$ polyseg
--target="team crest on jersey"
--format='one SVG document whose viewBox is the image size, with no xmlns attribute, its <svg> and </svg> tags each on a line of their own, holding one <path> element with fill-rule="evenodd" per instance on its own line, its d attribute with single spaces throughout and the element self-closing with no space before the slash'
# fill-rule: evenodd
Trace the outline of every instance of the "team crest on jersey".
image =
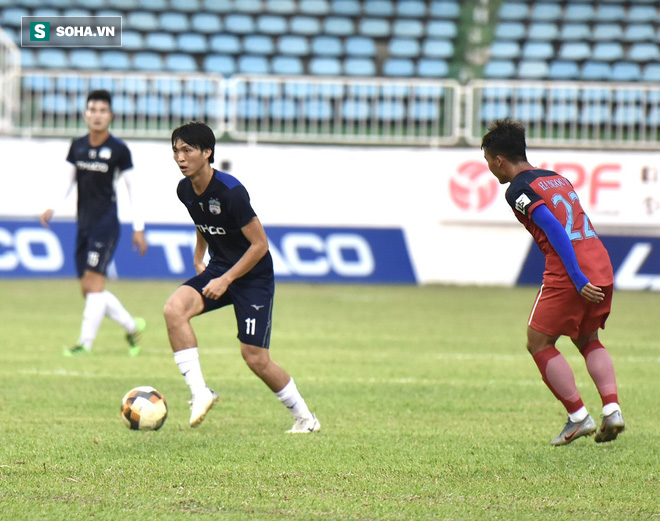
<svg viewBox="0 0 660 521">
<path fill-rule="evenodd" d="M 109 160 L 111 157 L 112 153 L 111 149 L 107 147 L 104 147 L 100 149 L 99 153 L 99 157 L 100 159 Z"/>
<path fill-rule="evenodd" d="M 216 199 L 210 199 L 209 202 L 209 210 L 212 214 L 217 215 L 221 214 L 221 209 L 220 202 Z"/>
<path fill-rule="evenodd" d="M 531 204 L 531 201 L 527 195 L 523 193 L 516 199 L 515 206 L 516 210 L 523 214 L 526 214 L 526 209 L 529 204 Z"/>
</svg>

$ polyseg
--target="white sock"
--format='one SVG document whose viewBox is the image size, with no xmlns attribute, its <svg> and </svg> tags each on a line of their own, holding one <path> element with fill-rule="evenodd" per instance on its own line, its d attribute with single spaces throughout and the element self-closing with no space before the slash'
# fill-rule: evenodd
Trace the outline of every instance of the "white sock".
<svg viewBox="0 0 660 521">
<path fill-rule="evenodd" d="M 129 333 L 135 332 L 136 328 L 136 324 L 133 318 L 123 306 L 119 300 L 109 291 L 105 290 L 102 294 L 104 295 L 106 306 L 106 312 L 107 316 L 119 324 Z"/>
<path fill-rule="evenodd" d="M 306 404 L 306 403 L 299 392 L 292 377 L 287 385 L 281 390 L 275 393 L 281 403 L 287 407 L 287 408 L 295 418 L 311 418 L 312 414 Z"/>
<path fill-rule="evenodd" d="M 96 337 L 105 314 L 106 306 L 105 298 L 102 292 L 92 292 L 87 294 L 85 307 L 83 313 L 80 336 L 77 345 L 81 345 L 90 350 Z"/>
<path fill-rule="evenodd" d="M 174 359 L 179 368 L 179 369 L 190 389 L 193 396 L 206 388 L 206 384 L 203 376 L 199 360 L 198 347 L 192 347 L 174 353 Z"/>
<path fill-rule="evenodd" d="M 582 422 L 588 415 L 588 412 L 585 406 L 583 406 L 577 411 L 568 415 L 571 422 L 576 423 Z"/>
<path fill-rule="evenodd" d="M 614 402 L 615 403 L 609 403 L 604 406 L 603 407 L 602 412 L 603 416 L 608 416 L 616 411 L 622 412 L 620 407 L 619 404 Z"/>
</svg>

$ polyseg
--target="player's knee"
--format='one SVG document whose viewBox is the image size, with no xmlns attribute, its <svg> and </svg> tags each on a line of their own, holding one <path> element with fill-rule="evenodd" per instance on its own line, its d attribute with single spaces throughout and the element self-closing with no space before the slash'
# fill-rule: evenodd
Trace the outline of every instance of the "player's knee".
<svg viewBox="0 0 660 521">
<path fill-rule="evenodd" d="M 184 310 L 182 305 L 177 299 L 173 298 L 169 298 L 166 303 L 163 309 L 163 312 L 165 320 L 168 325 L 175 323 L 179 320 L 184 318 Z"/>
<path fill-rule="evenodd" d="M 265 349 L 256 348 L 252 348 L 243 344 L 241 350 L 243 358 L 252 371 L 259 375 L 265 371 L 270 361 L 268 353 Z"/>
</svg>

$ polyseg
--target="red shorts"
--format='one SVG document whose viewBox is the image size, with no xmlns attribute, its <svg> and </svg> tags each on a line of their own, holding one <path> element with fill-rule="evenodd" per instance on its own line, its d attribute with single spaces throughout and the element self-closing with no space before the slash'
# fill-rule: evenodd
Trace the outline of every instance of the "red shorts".
<svg viewBox="0 0 660 521">
<path fill-rule="evenodd" d="M 574 287 L 558 288 L 541 286 L 529 318 L 528 325 L 534 329 L 550 336 L 557 336 L 564 335 L 574 339 L 582 336 L 589 335 L 600 328 L 604 328 L 611 309 L 613 286 L 601 287 L 606 296 L 601 303 L 592 303 L 580 295 Z"/>
</svg>

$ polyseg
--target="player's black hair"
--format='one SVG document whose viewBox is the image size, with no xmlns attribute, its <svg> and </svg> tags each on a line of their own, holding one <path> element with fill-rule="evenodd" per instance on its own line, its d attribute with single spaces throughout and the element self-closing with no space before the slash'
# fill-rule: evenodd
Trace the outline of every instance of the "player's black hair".
<svg viewBox="0 0 660 521">
<path fill-rule="evenodd" d="M 86 101 L 86 105 L 91 101 L 100 100 L 98 101 L 103 101 L 107 102 L 110 108 L 112 107 L 112 101 L 111 103 L 112 97 L 110 92 L 104 89 L 97 89 L 99 90 L 94 90 L 89 93 Z"/>
<path fill-rule="evenodd" d="M 209 126 L 202 122 L 189 122 L 175 129 L 172 133 L 171 142 L 173 146 L 178 139 L 191 146 L 202 151 L 210 148 L 211 154 L 208 161 L 211 165 L 214 161 L 214 153 L 216 141 L 213 130 Z"/>
<path fill-rule="evenodd" d="M 483 137 L 481 147 L 484 150 L 492 157 L 500 155 L 514 163 L 527 161 L 526 152 L 525 127 L 521 122 L 508 118 L 504 118 L 494 121 L 488 128 L 488 133 Z"/>
</svg>

